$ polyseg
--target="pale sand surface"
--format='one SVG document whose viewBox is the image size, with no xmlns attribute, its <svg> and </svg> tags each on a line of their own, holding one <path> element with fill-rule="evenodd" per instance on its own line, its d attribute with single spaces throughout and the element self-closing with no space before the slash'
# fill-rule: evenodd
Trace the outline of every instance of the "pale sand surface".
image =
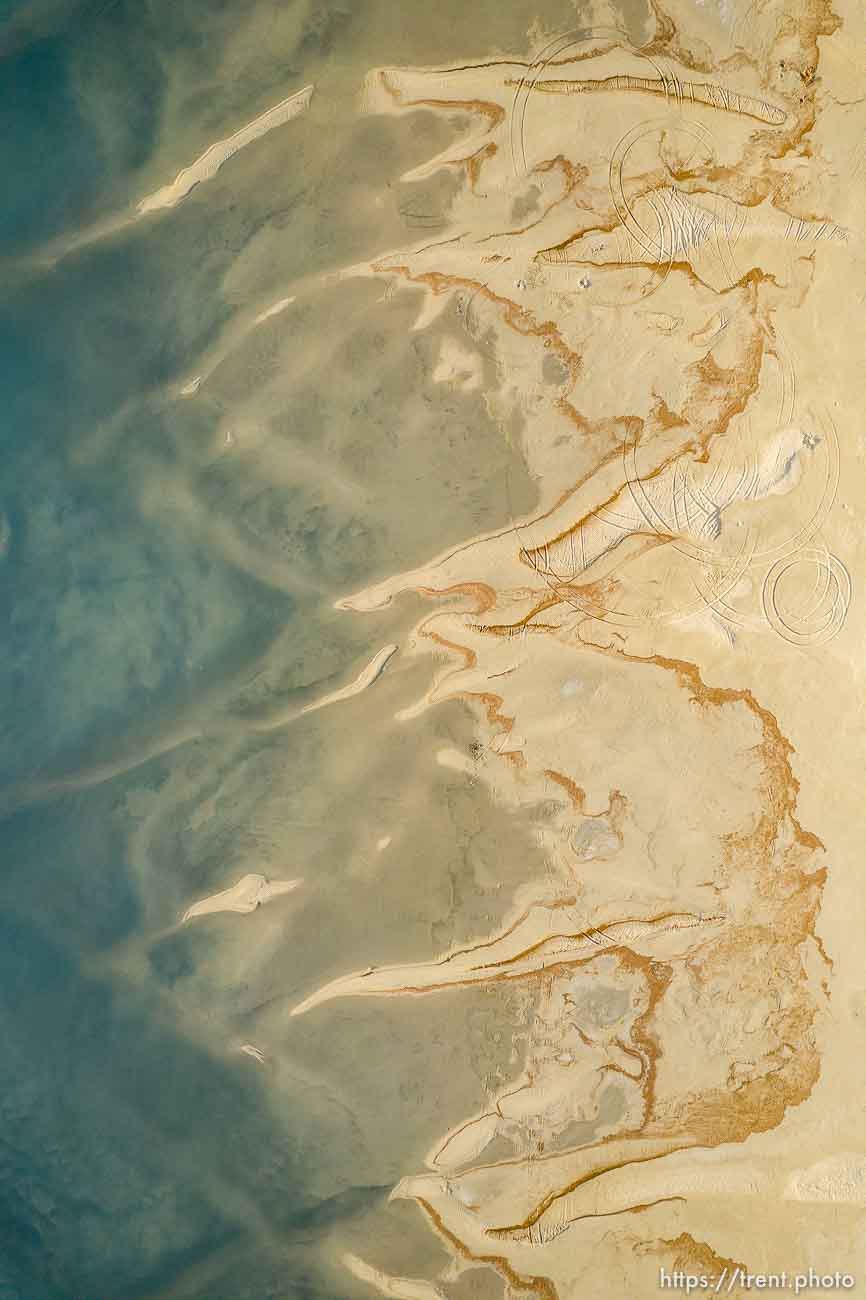
<svg viewBox="0 0 866 1300">
<path fill-rule="evenodd" d="M 266 1064 L 267 1059 L 263 1052 L 252 1044 L 247 1043 L 241 1045 L 240 1049 L 244 1054 L 248 1055 L 254 1059 L 260 1064 Z"/>
<path fill-rule="evenodd" d="M 255 318 L 255 324 L 259 324 L 279 314 L 283 311 L 297 299 L 293 295 L 279 300 L 263 311 L 258 314 Z"/>
<path fill-rule="evenodd" d="M 299 717 L 318 710 L 352 697 L 367 689 L 374 684 L 398 649 L 397 644 L 382 647 L 351 683 L 325 695 L 302 708 Z"/>
<path fill-rule="evenodd" d="M 185 912 L 182 919 L 185 922 L 194 918 L 220 912 L 248 913 L 278 897 L 293 891 L 303 883 L 301 880 L 281 881 L 271 881 L 259 874 L 251 873 L 241 878 L 236 884 L 228 889 L 192 904 Z"/>
</svg>

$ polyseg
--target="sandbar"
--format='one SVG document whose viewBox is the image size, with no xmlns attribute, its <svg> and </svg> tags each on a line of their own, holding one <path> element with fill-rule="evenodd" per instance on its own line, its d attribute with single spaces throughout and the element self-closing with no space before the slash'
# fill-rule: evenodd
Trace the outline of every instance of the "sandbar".
<svg viewBox="0 0 866 1300">
<path fill-rule="evenodd" d="M 190 906 L 183 915 L 183 922 L 205 915 L 223 912 L 250 913 L 263 904 L 294 890 L 303 883 L 301 879 L 286 881 L 270 881 L 263 875 L 251 873 L 242 877 L 233 887 L 201 900 Z"/>
<path fill-rule="evenodd" d="M 271 108 L 241 128 L 228 138 L 215 142 L 194 162 L 179 172 L 172 183 L 162 187 L 139 202 L 138 211 L 142 214 L 173 207 L 181 201 L 198 185 L 214 177 L 225 162 L 240 150 L 265 134 L 291 120 L 307 110 L 315 87 L 308 85 Z"/>
</svg>

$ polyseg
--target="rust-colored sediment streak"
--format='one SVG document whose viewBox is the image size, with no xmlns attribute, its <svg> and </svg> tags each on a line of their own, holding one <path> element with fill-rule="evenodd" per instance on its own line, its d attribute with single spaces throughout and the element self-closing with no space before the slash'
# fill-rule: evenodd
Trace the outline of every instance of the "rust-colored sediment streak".
<svg viewBox="0 0 866 1300">
<path fill-rule="evenodd" d="M 465 160 L 470 187 L 475 192 L 483 164 L 494 157 L 498 151 L 498 146 L 493 142 L 489 142 Z"/>
<path fill-rule="evenodd" d="M 395 104 L 402 108 L 426 107 L 442 111 L 461 112 L 483 116 L 487 124 L 486 134 L 490 134 L 501 124 L 505 116 L 505 110 L 495 102 L 476 99 L 407 98 L 400 90 L 393 85 L 386 69 L 380 69 L 378 75 L 382 86 Z M 470 189 L 474 191 L 484 162 L 494 157 L 498 151 L 496 142 L 491 141 L 475 149 L 464 158 L 447 158 L 449 165 L 461 165 L 465 167 Z"/>
<path fill-rule="evenodd" d="M 458 689 L 451 692 L 449 698 L 458 699 L 462 698 L 470 701 L 477 700 L 483 705 L 489 725 L 497 729 L 498 734 L 511 734 L 515 720 L 499 712 L 503 700 L 501 696 L 491 692 L 476 692 Z M 424 623 L 419 630 L 421 634 L 443 648 L 461 656 L 464 661 L 464 668 L 455 670 L 439 681 L 436 690 L 440 692 L 451 676 L 459 676 L 462 671 L 474 667 L 478 658 L 472 649 L 449 640 L 438 633 L 432 631 Z M 521 767 L 526 763 L 521 751 L 500 751 L 497 756 L 517 767 Z"/>
<path fill-rule="evenodd" d="M 587 939 L 601 946 L 610 941 L 612 952 L 622 951 L 630 955 L 635 955 L 630 948 L 623 947 L 615 941 L 621 929 L 636 923 L 658 927 L 660 932 L 674 929 L 687 928 L 702 923 L 687 913 L 668 912 L 657 916 L 647 917 L 625 917 L 597 927 L 592 926 L 575 932 L 567 931 L 552 932 L 536 942 L 502 960 L 486 963 L 481 967 L 474 968 L 462 983 L 472 982 L 476 971 L 483 971 L 486 978 L 487 972 L 509 967 L 540 952 L 550 944 L 564 940 L 578 941 Z M 661 993 L 671 978 L 669 972 L 662 985 Z M 566 953 L 561 964 L 570 965 L 570 959 Z M 664 963 L 653 963 L 660 968 L 664 968 Z M 704 918 L 704 920 L 717 920 L 721 918 Z M 643 962 L 651 959 L 639 958 Z M 543 974 L 546 967 L 538 973 Z"/>
<path fill-rule="evenodd" d="M 720 1256 L 705 1242 L 697 1240 L 686 1231 L 671 1239 L 660 1239 L 641 1243 L 634 1248 L 636 1254 L 650 1254 L 669 1258 L 671 1271 L 683 1271 L 691 1274 L 717 1277 L 730 1276 L 738 1269 L 743 1273 L 749 1272 L 746 1265 L 729 1258 Z"/>
<path fill-rule="evenodd" d="M 759 722 L 764 737 L 759 751 L 768 772 L 765 790 L 769 803 L 765 823 L 760 835 L 762 845 L 769 849 L 772 835 L 776 834 L 783 816 L 789 816 L 795 829 L 798 843 L 811 850 L 823 850 L 825 846 L 816 835 L 803 829 L 794 815 L 800 785 L 791 768 L 790 757 L 796 750 L 784 735 L 774 714 L 759 703 L 749 688 L 709 687 L 703 680 L 698 666 L 692 662 L 661 655 L 638 656 L 616 648 L 612 653 L 629 662 L 654 665 L 675 675 L 680 685 L 690 693 L 692 699 L 701 706 L 723 707 L 730 704 L 743 704 Z"/>
<path fill-rule="evenodd" d="M 550 1279 L 542 1276 L 524 1276 L 515 1271 L 505 1256 L 490 1254 L 475 1254 L 449 1229 L 430 1203 L 419 1196 L 415 1201 L 425 1212 L 437 1232 L 458 1255 L 465 1260 L 479 1264 L 488 1264 L 516 1291 L 530 1292 L 538 1296 L 542 1300 L 559 1300 L 557 1289 Z"/>
<path fill-rule="evenodd" d="M 438 597 L 449 598 L 463 594 L 472 597 L 476 603 L 473 612 L 477 614 L 484 613 L 495 607 L 497 600 L 496 590 L 487 583 L 477 581 L 454 584 L 446 588 L 432 588 L 420 585 L 416 590 L 421 594 L 431 598 Z"/>
<path fill-rule="evenodd" d="M 677 448 L 661 460 L 641 481 L 650 482 L 659 477 L 686 455 L 703 464 L 709 460 L 712 441 L 727 431 L 735 417 L 742 414 L 759 388 L 761 371 L 768 342 L 767 332 L 758 313 L 757 282 L 754 276 L 746 276 L 740 287 L 744 304 L 752 318 L 752 325 L 742 342 L 733 366 L 721 368 L 710 351 L 685 368 L 687 389 L 681 412 L 672 412 L 662 400 L 657 401 L 648 420 L 635 416 L 618 418 L 629 429 L 641 430 L 641 443 L 649 445 L 655 437 L 678 428 L 691 435 Z M 572 537 L 593 518 L 617 501 L 627 477 L 624 471 L 622 486 L 617 486 L 604 501 L 583 514 L 572 524 L 537 546 L 522 550 L 520 559 L 537 570 L 550 548 Z M 611 449 L 602 462 L 607 465 L 624 454 L 621 446 Z M 578 427 L 587 422 L 575 414 Z M 609 598 L 610 592 L 599 593 L 602 599 Z M 610 608 L 599 601 L 599 610 Z M 666 536 L 658 535 L 661 541 L 671 540 Z"/>
<path fill-rule="evenodd" d="M 645 1074 L 646 1064 L 645 1058 L 640 1052 L 626 1044 L 622 1038 L 615 1036 L 613 1040 L 615 1046 L 628 1057 L 638 1062 L 639 1068 L 636 1074 L 632 1074 L 625 1070 L 623 1066 L 610 1062 L 601 1068 L 603 1072 L 618 1072 L 635 1082 L 643 1078 Z"/>
<path fill-rule="evenodd" d="M 575 809 L 579 812 L 583 812 L 586 796 L 585 791 L 567 776 L 551 769 L 544 769 L 544 775 L 565 790 Z"/>
<path fill-rule="evenodd" d="M 620 74 L 601 79 L 554 79 L 533 82 L 531 89 L 535 92 L 557 95 L 572 95 L 596 92 L 638 92 L 660 96 L 680 106 L 686 103 L 697 104 L 752 118 L 769 125 L 778 126 L 784 125 L 787 116 L 783 110 L 767 102 L 749 95 L 730 90 L 716 84 L 681 80 L 672 74 L 665 78 L 640 77 L 629 74 Z M 509 79 L 505 84 L 513 86 L 519 83 Z"/>
<path fill-rule="evenodd" d="M 557 631 L 556 625 L 538 623 L 534 621 L 537 615 L 557 606 L 561 603 L 561 598 L 554 593 L 536 602 L 526 615 L 512 623 L 507 624 L 475 623 L 469 624 L 469 630 L 490 635 L 507 637 L 516 635 L 525 631 L 535 632 L 540 631 Z"/>
<path fill-rule="evenodd" d="M 632 1159 L 603 1160 L 602 1143 L 598 1147 L 600 1159 L 588 1171 L 571 1181 L 567 1185 L 548 1194 L 524 1220 L 518 1223 L 489 1229 L 489 1235 L 493 1237 L 523 1239 L 528 1232 L 557 1201 L 607 1174 L 626 1167 L 638 1167 L 658 1161 L 677 1151 L 686 1150 L 698 1144 L 687 1140 L 678 1142 L 659 1142 L 659 1149 L 648 1154 L 635 1155 Z M 624 1139 L 620 1136 L 609 1141 L 619 1143 Z"/>
<path fill-rule="evenodd" d="M 437 645 L 462 657 L 464 661 L 464 668 L 469 669 L 475 666 L 477 659 L 475 652 L 469 647 L 463 646 L 442 636 L 441 634 L 430 631 L 425 623 L 421 629 L 422 634 Z"/>
<path fill-rule="evenodd" d="M 664 55 L 676 58 L 679 63 L 692 70 L 707 73 L 714 72 L 710 51 L 706 51 L 706 57 L 699 56 L 694 49 L 684 44 L 674 21 L 661 6 L 660 0 L 649 0 L 649 7 L 655 23 L 654 35 L 651 41 L 641 47 L 641 53 L 647 56 Z"/>
<path fill-rule="evenodd" d="M 425 97 L 413 99 L 407 98 L 391 84 L 387 70 L 381 69 L 379 73 L 380 81 L 393 102 L 403 108 L 424 107 L 456 112 L 462 111 L 481 115 L 486 119 L 491 130 L 497 126 L 504 120 L 505 110 L 495 102 L 476 99 L 440 99 Z"/>
<path fill-rule="evenodd" d="M 642 1087 L 644 1112 L 641 1123 L 634 1128 L 634 1135 L 642 1134 L 649 1122 L 655 1110 L 658 1063 L 662 1048 L 657 1036 L 652 1030 L 652 1022 L 657 1009 L 673 978 L 673 968 L 669 965 L 629 951 L 620 959 L 624 967 L 640 973 L 643 977 L 647 995 L 645 1008 L 632 1025 L 631 1039 L 636 1049 L 641 1056 L 644 1068 Z"/>
<path fill-rule="evenodd" d="M 681 1195 L 672 1195 L 606 1212 L 590 1213 L 574 1216 L 557 1225 L 556 1229 L 548 1233 L 534 1233 L 532 1227 L 522 1235 L 515 1234 L 515 1239 L 524 1240 L 531 1244 L 542 1245 L 578 1223 L 644 1213 L 648 1210 L 664 1204 L 685 1203 L 687 1198 Z"/>
<path fill-rule="evenodd" d="M 827 869 L 809 870 L 814 854 L 825 847 L 817 836 L 802 827 L 796 815 L 799 784 L 789 761 L 795 750 L 783 733 L 774 714 L 760 704 L 748 688 L 708 687 L 694 663 L 659 655 L 641 657 L 622 650 L 595 648 L 631 662 L 649 664 L 671 673 L 699 706 L 707 708 L 745 707 L 759 723 L 762 737 L 754 752 L 761 762 L 762 811 L 752 831 L 725 837 L 725 869 L 731 877 L 751 876 L 755 897 L 752 923 L 743 923 L 701 946 L 686 962 L 698 984 L 706 987 L 714 980 L 732 981 L 746 1004 L 766 988 L 768 980 L 788 989 L 794 1000 L 777 1016 L 773 1029 L 777 1046 L 767 1055 L 765 1074 L 743 1081 L 729 1079 L 729 1088 L 687 1098 L 686 1103 L 670 1102 L 656 1114 L 653 1129 L 668 1131 L 671 1124 L 682 1125 L 707 1145 L 743 1141 L 751 1134 L 778 1126 L 788 1108 L 801 1104 L 810 1094 L 820 1074 L 820 1060 L 812 1032 L 817 1013 L 800 952 L 810 939 L 818 945 L 815 929 Z"/>
<path fill-rule="evenodd" d="M 574 383 L 580 370 L 581 358 L 566 345 L 559 330 L 554 321 L 548 320 L 539 323 L 530 311 L 508 298 L 495 292 L 486 284 L 466 276 L 454 276 L 436 271 L 413 273 L 408 265 L 373 262 L 370 269 L 381 274 L 395 274 L 401 276 L 411 283 L 426 285 L 434 295 L 461 289 L 470 290 L 474 294 L 502 308 L 504 323 L 521 335 L 539 337 L 556 354 L 566 367 L 570 378 Z"/>
<path fill-rule="evenodd" d="M 562 171 L 564 179 L 564 189 L 562 194 L 542 209 L 540 216 L 523 227 L 495 232 L 480 239 L 479 244 L 526 234 L 543 222 L 552 211 L 570 197 L 578 187 L 590 175 L 589 168 L 573 163 L 561 153 L 554 157 L 536 165 L 529 174 L 533 175 L 544 175 L 557 169 Z"/>
</svg>

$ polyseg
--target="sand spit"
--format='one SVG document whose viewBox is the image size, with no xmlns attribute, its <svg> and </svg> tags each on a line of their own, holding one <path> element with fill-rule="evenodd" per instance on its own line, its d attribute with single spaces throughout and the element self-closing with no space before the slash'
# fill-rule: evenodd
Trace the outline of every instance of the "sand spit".
<svg viewBox="0 0 866 1300">
<path fill-rule="evenodd" d="M 189 907 L 183 915 L 182 923 L 201 916 L 223 912 L 250 913 L 262 905 L 276 898 L 293 891 L 304 882 L 300 879 L 285 881 L 270 881 L 263 875 L 251 873 L 244 876 L 231 888 L 201 900 Z"/>
<path fill-rule="evenodd" d="M 445 1300 L 443 1292 L 429 1282 L 400 1277 L 394 1277 L 366 1263 L 357 1256 L 348 1253 L 342 1256 L 342 1263 L 358 1279 L 369 1284 L 385 1296 L 398 1300 Z"/>
<path fill-rule="evenodd" d="M 284 311 L 288 306 L 295 302 L 295 296 L 290 296 L 279 300 L 256 316 L 254 320 L 255 325 L 261 324 Z"/>
<path fill-rule="evenodd" d="M 381 676 L 390 660 L 399 648 L 396 644 L 388 644 L 378 651 L 352 682 L 324 695 L 299 709 L 280 710 L 250 723 L 249 728 L 252 732 L 260 733 L 272 731 L 287 725 L 295 720 L 356 696 L 373 685 Z"/>
<path fill-rule="evenodd" d="M 625 74 L 597 80 L 586 79 L 564 80 L 554 79 L 533 81 L 533 93 L 566 95 L 606 91 L 635 91 L 669 98 L 674 97 L 691 104 L 699 104 L 749 116 L 770 125 L 783 125 L 786 117 L 784 111 L 755 97 L 733 93 L 719 85 L 688 81 L 679 81 L 675 78 L 648 78 Z M 508 81 L 509 85 L 520 86 L 521 81 Z"/>
<path fill-rule="evenodd" d="M 315 87 L 309 85 L 271 108 L 224 140 L 215 142 L 193 163 L 180 171 L 172 183 L 145 197 L 138 205 L 138 212 L 143 215 L 151 212 L 173 207 L 185 198 L 194 187 L 214 177 L 226 161 L 243 148 L 275 128 L 284 124 L 307 110 Z"/>
<path fill-rule="evenodd" d="M 241 1045 L 239 1050 L 243 1053 L 251 1057 L 260 1064 L 267 1065 L 267 1058 L 263 1052 L 253 1044 L 246 1043 Z"/>
<path fill-rule="evenodd" d="M 694 936 L 683 932 L 720 925 L 722 917 L 672 913 L 646 919 L 613 920 L 587 928 L 580 925 L 572 899 L 558 904 L 533 906 L 500 935 L 472 947 L 454 950 L 437 961 L 424 964 L 367 969 L 339 979 L 319 990 L 291 1011 L 294 1017 L 336 997 L 431 992 L 451 987 L 541 975 L 563 963 L 571 967 L 596 960 L 600 951 L 628 946 L 630 950 L 651 957 L 670 956 L 685 943 L 686 951 L 695 944 Z"/>
<path fill-rule="evenodd" d="M 381 649 L 350 684 L 329 693 L 300 710 L 299 717 L 308 714 L 355 696 L 373 685 L 384 671 L 389 661 L 399 648 L 396 644 L 389 644 Z"/>
</svg>

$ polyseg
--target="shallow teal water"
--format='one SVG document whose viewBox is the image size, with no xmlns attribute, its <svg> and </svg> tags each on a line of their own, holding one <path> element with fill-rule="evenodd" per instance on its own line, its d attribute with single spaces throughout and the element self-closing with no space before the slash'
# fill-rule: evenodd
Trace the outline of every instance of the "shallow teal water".
<svg viewBox="0 0 866 1300">
<path fill-rule="evenodd" d="M 448 1123 L 436 1099 L 437 1037 L 454 1004 L 332 1014 L 287 1038 L 277 1014 L 300 994 L 369 956 L 414 957 L 451 940 L 450 895 L 466 866 L 465 839 L 499 853 L 493 816 L 477 792 L 442 793 L 426 733 L 400 741 L 396 778 L 373 736 L 351 735 L 337 713 L 272 736 L 250 736 L 243 720 L 350 680 L 375 650 L 409 626 L 405 608 L 357 623 L 332 609 L 336 597 L 426 558 L 447 541 L 502 524 L 508 473 L 512 503 L 532 500 L 532 485 L 475 393 L 444 399 L 430 382 L 437 334 L 409 334 L 418 303 L 408 295 L 383 306 L 381 284 L 310 285 L 312 279 L 443 227 L 448 177 L 406 188 L 399 175 L 446 143 L 450 127 L 426 111 L 395 121 L 359 117 L 356 98 L 368 67 L 525 52 L 537 9 L 552 30 L 576 25 L 567 0 L 527 6 L 449 4 L 430 13 L 387 3 L 0 2 L 0 160 L 5 190 L 0 215 L 0 501 L 11 535 L 1 569 L 0 744 L 0 1300 L 108 1300 L 115 1297 L 337 1297 L 370 1294 L 333 1264 L 339 1248 L 390 1232 L 406 1269 L 430 1246 L 386 1193 Z M 48 267 L 45 252 L 159 187 L 211 142 L 311 80 L 317 87 L 310 113 L 248 149 L 174 211 L 99 239 Z M 211 919 L 181 932 L 171 929 L 185 906 L 256 869 L 309 882 L 302 936 L 277 943 L 264 917 Z M 444 849 L 426 858 L 424 879 L 381 880 L 353 865 L 372 810 L 413 806 L 405 859 L 439 835 Z M 295 306 L 228 351 L 193 402 L 176 392 L 246 311 L 295 292 Z M 459 1053 L 449 1065 L 457 1118 L 477 1102 L 477 1065 Z M 413 700 L 419 681 L 383 680 L 382 716 Z M 413 1062 L 398 1082 L 383 1075 L 399 1022 Z M 273 1070 L 259 1070 L 236 1044 L 269 1033 Z M 451 740 L 463 724 L 459 711 L 429 724 Z M 238 428 L 239 455 L 219 454 L 229 427 Z M 241 955 L 248 938 L 265 953 L 259 964 Z"/>
</svg>

